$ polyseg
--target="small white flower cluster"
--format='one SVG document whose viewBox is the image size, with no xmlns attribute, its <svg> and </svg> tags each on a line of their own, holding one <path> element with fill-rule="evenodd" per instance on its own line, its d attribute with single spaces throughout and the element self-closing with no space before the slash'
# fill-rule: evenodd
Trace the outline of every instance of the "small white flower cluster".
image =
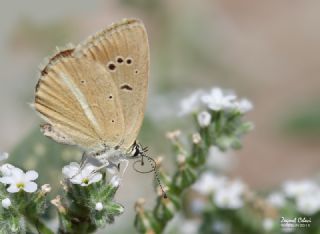
<svg viewBox="0 0 320 234">
<path fill-rule="evenodd" d="M 243 114 L 251 110 L 253 107 L 252 103 L 249 100 L 245 99 L 238 100 L 236 95 L 227 93 L 219 88 L 215 87 L 208 93 L 202 90 L 199 90 L 195 92 L 181 102 L 181 110 L 180 114 L 183 115 L 198 112 L 202 109 L 207 109 L 213 111 L 228 111 L 230 110 L 237 111 Z M 198 114 L 197 118 L 200 126 L 205 127 L 209 125 L 211 120 L 211 114 L 207 111 L 203 111 Z"/>
<path fill-rule="evenodd" d="M 300 181 L 289 181 L 285 182 L 283 186 L 283 190 L 285 194 L 287 197 L 295 199 L 297 210 L 303 214 L 308 215 L 313 215 L 320 211 L 320 186 L 316 183 L 314 181 L 308 180 L 302 180 Z"/>
<path fill-rule="evenodd" d="M 219 171 L 226 171 L 230 170 L 233 166 L 236 160 L 236 159 L 233 154 L 229 152 L 225 152 L 221 151 L 218 147 L 214 146 L 210 146 L 207 159 L 207 163 L 208 167 Z"/>
<path fill-rule="evenodd" d="M 72 162 L 68 165 L 63 167 L 62 172 L 65 178 L 71 180 L 69 181 L 73 184 L 77 184 L 83 186 L 87 186 L 93 183 L 99 182 L 102 178 L 102 173 L 96 170 L 99 168 L 89 163 L 86 163 L 82 169 L 79 164 L 75 162 Z M 111 179 L 109 183 L 114 187 L 118 187 L 120 184 L 120 178 L 116 175 L 111 178 Z M 97 206 L 100 207 L 100 205 Z"/>
<path fill-rule="evenodd" d="M 288 181 L 284 183 L 282 187 L 282 191 L 272 193 L 268 196 L 267 201 L 275 207 L 280 208 L 284 207 L 286 203 L 286 198 L 293 199 L 296 205 L 297 211 L 305 215 L 313 215 L 320 211 L 320 186 L 312 180 L 302 180 L 300 181 Z"/>
<path fill-rule="evenodd" d="M 211 195 L 214 202 L 217 207 L 223 209 L 237 209 L 241 208 L 244 204 L 243 195 L 245 191 L 246 187 L 244 183 L 240 180 L 236 180 L 232 181 L 228 180 L 226 176 L 219 176 L 209 172 L 205 172 L 200 178 L 193 186 L 193 189 L 201 194 L 206 195 Z"/>
</svg>

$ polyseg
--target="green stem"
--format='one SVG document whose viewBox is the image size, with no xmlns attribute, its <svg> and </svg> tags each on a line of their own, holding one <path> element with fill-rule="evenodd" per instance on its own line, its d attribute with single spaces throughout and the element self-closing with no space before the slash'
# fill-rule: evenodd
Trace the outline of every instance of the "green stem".
<svg viewBox="0 0 320 234">
<path fill-rule="evenodd" d="M 26 220 L 35 227 L 38 232 L 38 233 L 45 234 L 54 234 L 54 232 L 50 229 L 39 219 L 38 218 L 25 216 Z"/>
</svg>

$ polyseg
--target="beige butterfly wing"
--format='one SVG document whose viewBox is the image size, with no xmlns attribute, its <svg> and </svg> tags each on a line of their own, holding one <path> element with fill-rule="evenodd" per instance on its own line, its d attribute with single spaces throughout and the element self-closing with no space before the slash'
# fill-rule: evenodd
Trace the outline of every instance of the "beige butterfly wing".
<svg viewBox="0 0 320 234">
<path fill-rule="evenodd" d="M 115 24 L 91 37 L 85 42 L 76 47 L 73 55 L 79 58 L 84 58 L 97 61 L 109 71 L 117 87 L 123 112 L 125 129 L 123 143 L 120 148 L 129 149 L 136 139 L 142 124 L 145 108 L 147 96 L 147 91 L 149 72 L 149 48 L 147 34 L 144 26 L 141 21 L 133 19 L 127 19 Z"/>
<path fill-rule="evenodd" d="M 62 57 L 52 62 L 42 71 L 42 75 L 36 88 L 34 108 L 40 113 L 41 117 L 51 125 L 54 130 L 64 137 L 67 143 L 78 145 L 86 149 L 98 150 L 107 147 L 116 147 L 121 143 L 124 129 L 124 121 L 118 93 L 116 86 L 106 68 L 100 64 L 86 59 L 73 58 L 69 53 L 66 57 Z"/>
</svg>

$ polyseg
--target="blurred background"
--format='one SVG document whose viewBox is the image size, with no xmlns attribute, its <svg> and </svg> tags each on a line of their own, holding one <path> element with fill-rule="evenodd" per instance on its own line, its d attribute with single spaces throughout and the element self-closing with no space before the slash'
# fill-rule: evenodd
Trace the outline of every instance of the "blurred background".
<svg viewBox="0 0 320 234">
<path fill-rule="evenodd" d="M 36 169 L 40 174 L 40 183 L 58 184 L 57 177 L 61 176 L 61 167 L 74 159 L 80 160 L 81 154 L 77 149 L 56 144 L 42 136 L 39 131 L 40 119 L 27 104 L 33 102 L 34 88 L 38 78 L 38 66 L 45 57 L 52 54 L 56 46 L 63 46 L 70 42 L 77 44 L 91 34 L 122 18 L 136 17 L 143 20 L 148 31 L 151 53 L 151 72 L 147 112 L 140 138 L 141 143 L 150 146 L 152 156 L 165 155 L 164 165 L 168 168 L 174 159 L 170 157 L 169 145 L 164 132 L 189 125 L 178 117 L 179 100 L 196 89 L 207 89 L 214 86 L 235 90 L 240 97 L 246 97 L 254 103 L 255 109 L 246 117 L 255 124 L 255 130 L 244 138 L 244 149 L 233 153 L 236 162 L 228 173 L 232 176 L 240 177 L 253 188 L 264 190 L 276 187 L 284 180 L 304 178 L 315 175 L 320 167 L 320 30 L 319 1 L 261 1 L 203 0 L 199 1 L 185 0 L 112 0 L 43 1 L 39 0 L 19 1 L 0 1 L 0 72 L 1 77 L 0 90 L 0 151 L 11 152 L 11 161 L 26 169 Z M 123 179 L 117 199 L 126 207 L 125 214 L 119 217 L 108 230 L 121 231 L 132 229 L 134 201 L 140 197 L 148 197 L 147 206 L 152 206 L 152 175 L 144 175 L 134 172 L 130 166 Z"/>
</svg>

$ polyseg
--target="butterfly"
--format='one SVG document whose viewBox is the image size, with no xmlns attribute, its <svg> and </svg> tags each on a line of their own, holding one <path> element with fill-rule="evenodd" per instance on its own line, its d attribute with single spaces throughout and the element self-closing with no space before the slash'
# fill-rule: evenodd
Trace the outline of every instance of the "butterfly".
<svg viewBox="0 0 320 234">
<path fill-rule="evenodd" d="M 113 24 L 76 46 L 70 45 L 63 49 L 58 49 L 57 53 L 48 59 L 40 70 L 40 77 L 35 90 L 35 98 L 33 106 L 40 116 L 46 123 L 41 126 L 41 130 L 44 135 L 59 143 L 79 146 L 84 150 L 86 155 L 94 157 L 104 164 L 117 164 L 122 157 L 132 157 L 145 156 L 146 149 L 136 142 L 143 120 L 147 97 L 149 70 L 149 47 L 147 34 L 144 24 L 138 19 L 124 19 L 121 21 Z"/>
</svg>

